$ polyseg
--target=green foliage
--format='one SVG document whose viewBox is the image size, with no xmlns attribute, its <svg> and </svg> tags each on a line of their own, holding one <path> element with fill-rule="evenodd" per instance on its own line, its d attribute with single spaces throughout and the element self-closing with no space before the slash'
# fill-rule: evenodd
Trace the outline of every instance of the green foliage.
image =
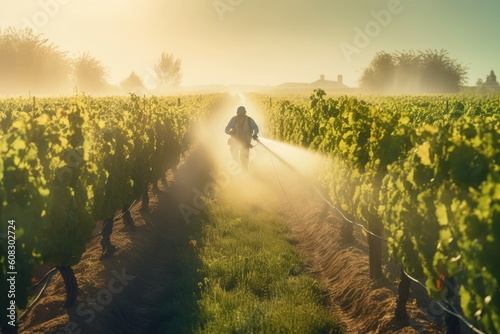
<svg viewBox="0 0 500 334">
<path fill-rule="evenodd" d="M 384 93 L 451 93 L 458 92 L 467 79 L 467 74 L 466 67 L 455 60 L 451 59 L 446 51 L 427 50 L 416 52 L 412 50 L 408 51 L 388 53 L 383 51 L 377 53 L 368 67 L 364 70 L 360 80 L 361 85 L 367 92 Z"/>
<path fill-rule="evenodd" d="M 11 99 L 0 101 L 0 223 L 2 237 L 2 246 L 0 250 L 0 278 L 5 281 L 7 252 L 3 239 L 8 219 L 15 219 L 17 231 L 17 259 L 16 301 L 18 307 L 25 307 L 32 274 L 32 265 L 44 263 L 69 266 L 78 263 L 95 226 L 95 221 L 110 218 L 125 205 L 142 196 L 150 184 L 157 181 L 169 169 L 177 164 L 180 155 L 187 147 L 185 140 L 192 122 L 197 121 L 220 101 L 221 95 L 205 96 L 202 100 L 198 97 L 183 97 L 183 107 L 177 107 L 177 97 L 142 99 L 134 95 L 129 98 L 92 98 L 84 97 L 53 99 L 41 99 L 35 104 L 31 100 Z M 7 296 L 2 283 L 2 296 Z"/>
<path fill-rule="evenodd" d="M 500 252 L 499 232 L 500 214 L 500 107 L 498 97 L 455 96 L 385 97 L 365 97 L 366 102 L 353 97 L 325 98 L 324 92 L 316 90 L 312 95 L 308 106 L 304 101 L 294 102 L 286 99 L 275 102 L 273 108 L 262 102 L 268 112 L 270 134 L 276 138 L 320 151 L 330 158 L 321 177 L 333 203 L 361 220 L 384 229 L 390 256 L 405 267 L 410 274 L 420 277 L 425 275 L 429 292 L 436 298 L 444 295 L 444 279 L 456 277 L 461 284 L 462 306 L 467 317 L 489 332 L 500 331 L 500 273 L 495 258 Z M 268 97 L 255 97 L 268 102 Z"/>
</svg>

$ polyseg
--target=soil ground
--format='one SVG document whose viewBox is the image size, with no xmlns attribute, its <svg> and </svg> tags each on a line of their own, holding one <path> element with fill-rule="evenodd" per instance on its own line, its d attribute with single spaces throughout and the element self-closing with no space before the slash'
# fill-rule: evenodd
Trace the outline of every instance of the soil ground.
<svg viewBox="0 0 500 334">
<path fill-rule="evenodd" d="M 413 284 L 411 299 L 408 303 L 409 318 L 404 321 L 395 321 L 393 316 L 396 303 L 398 268 L 387 264 L 384 271 L 387 277 L 377 280 L 369 279 L 368 251 L 365 236 L 356 228 L 354 241 L 347 243 L 341 239 L 339 232 L 344 220 L 333 210 L 328 208 L 303 177 L 280 160 L 291 161 L 293 166 L 297 166 L 295 159 L 309 160 L 309 156 L 286 146 L 263 140 L 266 146 L 260 145 L 253 149 L 249 173 L 233 168 L 223 132 L 224 127 L 238 105 L 248 103 L 239 97 L 232 97 L 200 132 L 199 142 L 183 158 L 177 170 L 167 172 L 167 184 L 160 184 L 160 193 L 150 194 L 149 210 L 140 210 L 140 203 L 130 210 L 135 223 L 135 228 L 126 227 L 120 220 L 115 225 L 111 240 L 118 250 L 110 257 L 100 260 L 101 250 L 98 238 L 92 240 L 78 265 L 74 269 L 80 291 L 77 302 L 69 309 L 64 308 L 64 286 L 60 275 L 56 274 L 40 302 L 27 312 L 20 324 L 22 333 L 153 333 L 163 321 L 157 297 L 167 295 L 178 278 L 184 276 L 183 254 L 190 249 L 191 224 L 196 224 L 197 212 L 192 211 L 187 221 L 178 206 L 196 208 L 198 191 L 204 192 L 208 185 L 218 182 L 219 191 L 234 191 L 234 196 L 244 196 L 250 205 L 284 214 L 293 238 L 293 242 L 306 258 L 310 271 L 328 293 L 325 307 L 344 324 L 347 333 L 443 333 L 441 314 L 433 315 L 431 304 Z M 49 268 L 38 268 L 37 275 L 39 279 Z M 276 154 L 271 154 L 266 147 Z"/>
</svg>

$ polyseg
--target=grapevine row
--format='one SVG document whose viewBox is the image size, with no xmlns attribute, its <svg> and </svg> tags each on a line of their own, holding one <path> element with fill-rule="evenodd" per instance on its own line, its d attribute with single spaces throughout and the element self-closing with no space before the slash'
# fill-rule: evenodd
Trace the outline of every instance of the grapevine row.
<svg viewBox="0 0 500 334">
<path fill-rule="evenodd" d="M 0 101 L 0 224 L 2 233 L 7 232 L 7 220 L 16 220 L 16 306 L 21 309 L 26 308 L 34 265 L 49 264 L 59 269 L 65 280 L 67 291 L 67 306 L 76 299 L 76 283 L 71 267 L 78 263 L 98 221 L 112 222 L 117 212 L 148 193 L 148 185 L 155 185 L 167 170 L 176 166 L 182 153 L 188 148 L 191 124 L 198 121 L 221 101 L 222 95 L 186 96 L 181 99 L 165 97 L 142 98 L 133 95 L 129 98 L 96 98 L 82 97 L 38 100 L 12 99 Z M 5 282 L 7 272 L 13 271 L 8 266 L 7 248 L 2 246 L 0 252 L 0 281 Z M 105 224 L 102 233 L 103 255 L 111 255 L 114 248 L 109 242 L 110 226 Z M 2 316 L 2 323 L 5 318 L 7 287 L 2 283 L 0 288 Z"/>
<path fill-rule="evenodd" d="M 478 326 L 489 332 L 500 332 L 500 271 L 495 259 L 500 252 L 500 107 L 498 97 L 492 96 L 483 98 L 458 96 L 450 97 L 369 97 L 365 100 L 352 97 L 326 98 L 323 90 L 316 90 L 307 103 L 302 100 L 279 99 L 273 103 L 267 96 L 254 96 L 267 111 L 270 135 L 274 138 L 319 151 L 330 159 L 321 178 L 333 203 L 356 218 L 368 223 L 369 230 L 378 235 L 384 234 L 391 258 L 402 264 L 409 274 L 419 277 L 425 276 L 430 295 L 437 298 L 455 289 L 449 282 L 460 282 L 461 305 L 466 316 Z M 378 277 L 381 273 L 380 259 L 370 258 L 372 277 Z M 371 248 L 380 248 L 380 240 L 374 240 L 369 236 Z M 395 315 L 406 316 L 405 306 L 401 304 Z"/>
</svg>

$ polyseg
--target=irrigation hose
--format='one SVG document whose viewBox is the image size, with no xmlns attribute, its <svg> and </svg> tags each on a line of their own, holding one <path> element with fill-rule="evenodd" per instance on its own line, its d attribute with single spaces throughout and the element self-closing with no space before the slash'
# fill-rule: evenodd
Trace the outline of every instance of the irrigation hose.
<svg viewBox="0 0 500 334">
<path fill-rule="evenodd" d="M 388 240 L 374 233 L 369 230 L 363 225 L 359 223 L 354 222 L 349 219 L 337 208 L 333 205 L 324 197 L 316 186 L 312 185 L 314 189 L 323 201 L 340 214 L 344 220 L 354 225 L 359 227 L 367 233 L 371 235 L 384 241 Z M 293 207 L 286 193 L 277 173 L 272 157 L 273 155 L 281 162 L 290 169 L 303 177 L 295 168 L 258 139 L 255 140 L 259 143 L 270 153 L 271 159 L 275 173 L 282 190 L 286 197 L 290 205 Z M 443 305 L 440 301 L 436 301 L 439 307 L 444 311 L 456 317 L 464 323 L 467 327 L 473 331 L 478 334 L 485 334 L 485 333 L 473 326 L 468 320 L 458 313 L 458 311 L 454 309 L 453 305 L 450 304 L 446 301 L 443 302 L 447 303 L 453 311 Z M 427 290 L 427 287 L 418 280 L 407 273 L 403 267 L 403 272 L 408 278 L 422 287 Z M 294 208 L 294 213 L 298 218 L 298 215 Z"/>
<path fill-rule="evenodd" d="M 21 321 L 31 309 L 32 307 L 36 305 L 50 283 L 52 277 L 57 269 L 57 267 L 54 267 L 46 273 L 42 279 L 38 283 L 31 287 L 32 290 L 36 288 L 45 281 L 45 283 L 43 287 L 32 302 L 30 304 L 19 318 L 19 321 Z M 112 221 L 115 222 L 122 218 L 125 214 L 131 210 L 138 200 L 134 200 L 133 202 L 125 212 L 123 212 L 117 217 Z M 102 234 L 102 230 L 90 238 L 92 239 Z"/>
<path fill-rule="evenodd" d="M 450 307 L 454 309 L 455 312 L 454 312 L 450 310 L 446 307 L 439 301 L 436 301 L 439 307 L 444 311 L 456 317 L 462 321 L 468 328 L 479 334 L 486 334 L 473 326 L 473 325 L 469 323 L 467 319 L 466 319 L 457 312 L 452 305 L 445 301 Z M 423 283 L 409 275 L 403 267 L 403 271 L 406 276 L 411 280 L 422 287 L 427 290 L 427 288 Z"/>
<path fill-rule="evenodd" d="M 336 207 L 332 204 L 324 197 L 316 186 L 312 185 L 311 187 L 315 190 L 322 200 L 333 209 L 335 210 L 341 215 L 343 219 L 352 224 L 359 227 L 364 231 L 369 234 L 384 241 L 388 240 L 372 232 L 366 228 L 363 224 L 355 222 L 349 219 Z M 271 154 L 293 171 L 300 175 L 299 171 L 277 154 L 271 150 L 268 146 L 264 145 L 259 139 L 256 140 Z"/>
<path fill-rule="evenodd" d="M 45 284 L 36 297 L 30 304 L 26 309 L 24 313 L 20 316 L 18 320 L 21 321 L 34 306 L 38 303 L 41 298 L 41 297 L 50 283 L 52 277 L 53 277 L 55 269 L 57 269 L 58 268 L 54 268 L 45 275 L 48 275 Z"/>
<path fill-rule="evenodd" d="M 277 179 L 283 193 L 294 213 L 298 222 L 300 222 L 300 218 L 285 190 L 277 172 L 274 162 L 272 158 L 272 156 L 270 153 L 270 157 L 273 168 L 275 173 L 276 179 Z M 270 152 L 269 148 L 268 151 L 269 152 Z"/>
<path fill-rule="evenodd" d="M 44 276 L 38 283 L 31 287 L 31 289 L 35 289 L 36 288 L 45 281 L 47 277 L 57 269 L 57 267 L 55 267 L 53 268 L 47 272 Z"/>
</svg>

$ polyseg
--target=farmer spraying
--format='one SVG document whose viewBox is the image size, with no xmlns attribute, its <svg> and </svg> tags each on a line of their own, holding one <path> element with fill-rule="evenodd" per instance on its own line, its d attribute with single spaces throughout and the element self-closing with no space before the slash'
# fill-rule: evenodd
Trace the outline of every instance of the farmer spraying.
<svg viewBox="0 0 500 334">
<path fill-rule="evenodd" d="M 246 110 L 244 106 L 240 106 L 237 110 L 237 116 L 232 117 L 225 129 L 225 133 L 230 135 L 231 137 L 228 142 L 233 160 L 240 161 L 244 169 L 248 169 L 249 154 L 249 150 L 251 147 L 251 142 L 252 138 L 257 141 L 259 129 L 257 125 L 253 119 L 246 115 Z"/>
</svg>

